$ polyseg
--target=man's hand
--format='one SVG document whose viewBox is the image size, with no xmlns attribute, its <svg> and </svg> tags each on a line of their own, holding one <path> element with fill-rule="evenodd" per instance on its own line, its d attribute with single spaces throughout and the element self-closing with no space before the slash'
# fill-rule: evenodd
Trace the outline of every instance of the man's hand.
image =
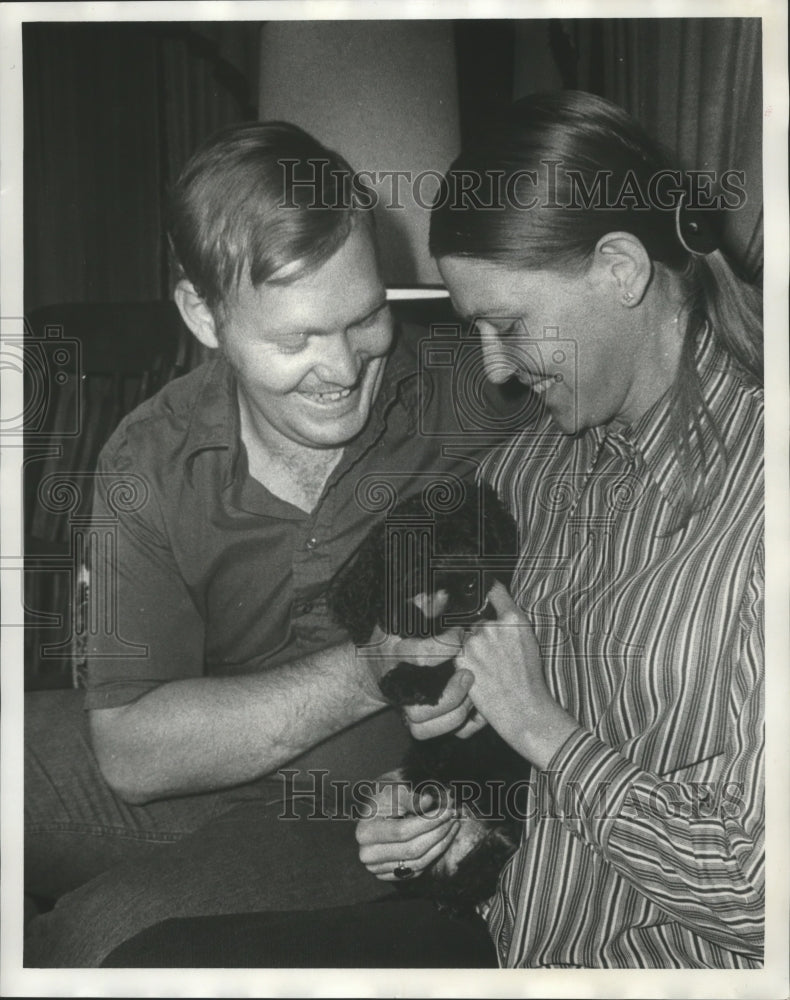
<svg viewBox="0 0 790 1000">
<path fill-rule="evenodd" d="M 404 719 L 414 737 L 421 740 L 452 732 L 463 739 L 485 726 L 486 722 L 476 711 L 468 693 L 474 678 L 469 671 L 462 670 L 455 673 L 450 679 L 437 705 L 418 705 L 404 707 Z M 460 627 L 450 629 L 434 638 L 420 639 L 406 638 L 385 634 L 377 625 L 368 645 L 358 648 L 358 654 L 366 658 L 373 678 L 376 683 L 399 662 L 404 661 L 423 666 L 431 666 L 456 657 L 461 653 L 464 632 Z"/>
<path fill-rule="evenodd" d="M 366 662 L 378 699 L 382 697 L 378 685 L 382 677 L 403 661 L 426 667 L 435 666 L 447 660 L 454 659 L 461 651 L 464 631 L 460 628 L 453 628 L 435 637 L 421 639 L 405 638 L 385 633 L 376 625 L 370 640 L 366 645 L 357 647 L 356 655 Z"/>
<path fill-rule="evenodd" d="M 415 806 L 413 793 L 396 770 L 381 776 L 377 781 L 379 788 L 373 804 L 373 815 L 358 822 L 356 832 L 360 859 L 370 872 L 383 881 L 398 881 L 393 871 L 401 864 L 411 869 L 414 875 L 418 875 L 444 854 L 458 832 L 460 822 L 448 804 L 431 810 L 432 797 L 426 793 Z"/>
</svg>

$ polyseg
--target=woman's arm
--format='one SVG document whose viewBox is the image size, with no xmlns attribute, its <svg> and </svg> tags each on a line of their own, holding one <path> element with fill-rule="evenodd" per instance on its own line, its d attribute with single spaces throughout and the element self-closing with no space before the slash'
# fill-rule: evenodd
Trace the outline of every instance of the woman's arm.
<svg viewBox="0 0 790 1000">
<path fill-rule="evenodd" d="M 538 767 L 548 772 L 557 815 L 576 837 L 606 860 L 624 879 L 683 925 L 731 950 L 759 954 L 762 948 L 764 891 L 763 660 L 763 568 L 757 565 L 741 609 L 740 642 L 734 652 L 740 697 L 715 780 L 708 789 L 695 782 L 673 782 L 643 769 L 581 727 L 554 701 L 545 685 L 537 644 L 529 624 L 502 588 L 493 595 L 500 621 L 485 624 L 467 641 L 461 662 L 476 675 L 469 697 L 503 737 Z"/>
</svg>

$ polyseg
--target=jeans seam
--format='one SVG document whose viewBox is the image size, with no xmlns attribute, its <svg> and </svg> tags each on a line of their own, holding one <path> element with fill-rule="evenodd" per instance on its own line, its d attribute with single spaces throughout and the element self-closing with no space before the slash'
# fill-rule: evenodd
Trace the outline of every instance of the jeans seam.
<svg viewBox="0 0 790 1000">
<path fill-rule="evenodd" d="M 129 830 L 128 828 L 69 821 L 30 824 L 26 828 L 26 834 L 75 833 L 100 837 L 114 837 L 122 839 L 144 841 L 155 843 L 157 842 L 174 843 L 193 831 L 174 832 L 160 831 L 145 832 Z"/>
</svg>

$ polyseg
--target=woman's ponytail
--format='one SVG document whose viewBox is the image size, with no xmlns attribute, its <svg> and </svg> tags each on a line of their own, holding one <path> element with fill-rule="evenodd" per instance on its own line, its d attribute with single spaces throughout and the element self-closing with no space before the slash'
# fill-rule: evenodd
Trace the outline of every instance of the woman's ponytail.
<svg viewBox="0 0 790 1000">
<path fill-rule="evenodd" d="M 696 270 L 696 277 L 704 300 L 701 304 L 711 325 L 716 342 L 737 363 L 749 380 L 761 386 L 763 381 L 762 291 L 736 275 L 721 250 L 717 249 L 707 255 L 694 257 L 692 265 Z"/>
</svg>

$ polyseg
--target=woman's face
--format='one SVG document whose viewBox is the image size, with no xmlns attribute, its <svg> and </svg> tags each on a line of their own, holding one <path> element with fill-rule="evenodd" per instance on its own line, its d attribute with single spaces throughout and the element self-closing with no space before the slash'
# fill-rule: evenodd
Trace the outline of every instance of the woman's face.
<svg viewBox="0 0 790 1000">
<path fill-rule="evenodd" d="M 501 264 L 450 255 L 439 260 L 439 268 L 458 314 L 478 326 L 482 339 L 487 376 L 499 383 L 514 375 L 541 395 L 549 414 L 562 431 L 569 434 L 617 420 L 627 425 L 639 417 L 656 398 L 649 344 L 632 311 L 622 307 L 622 294 L 609 267 L 594 265 L 581 274 L 565 275 L 557 272 L 507 268 Z"/>
</svg>

